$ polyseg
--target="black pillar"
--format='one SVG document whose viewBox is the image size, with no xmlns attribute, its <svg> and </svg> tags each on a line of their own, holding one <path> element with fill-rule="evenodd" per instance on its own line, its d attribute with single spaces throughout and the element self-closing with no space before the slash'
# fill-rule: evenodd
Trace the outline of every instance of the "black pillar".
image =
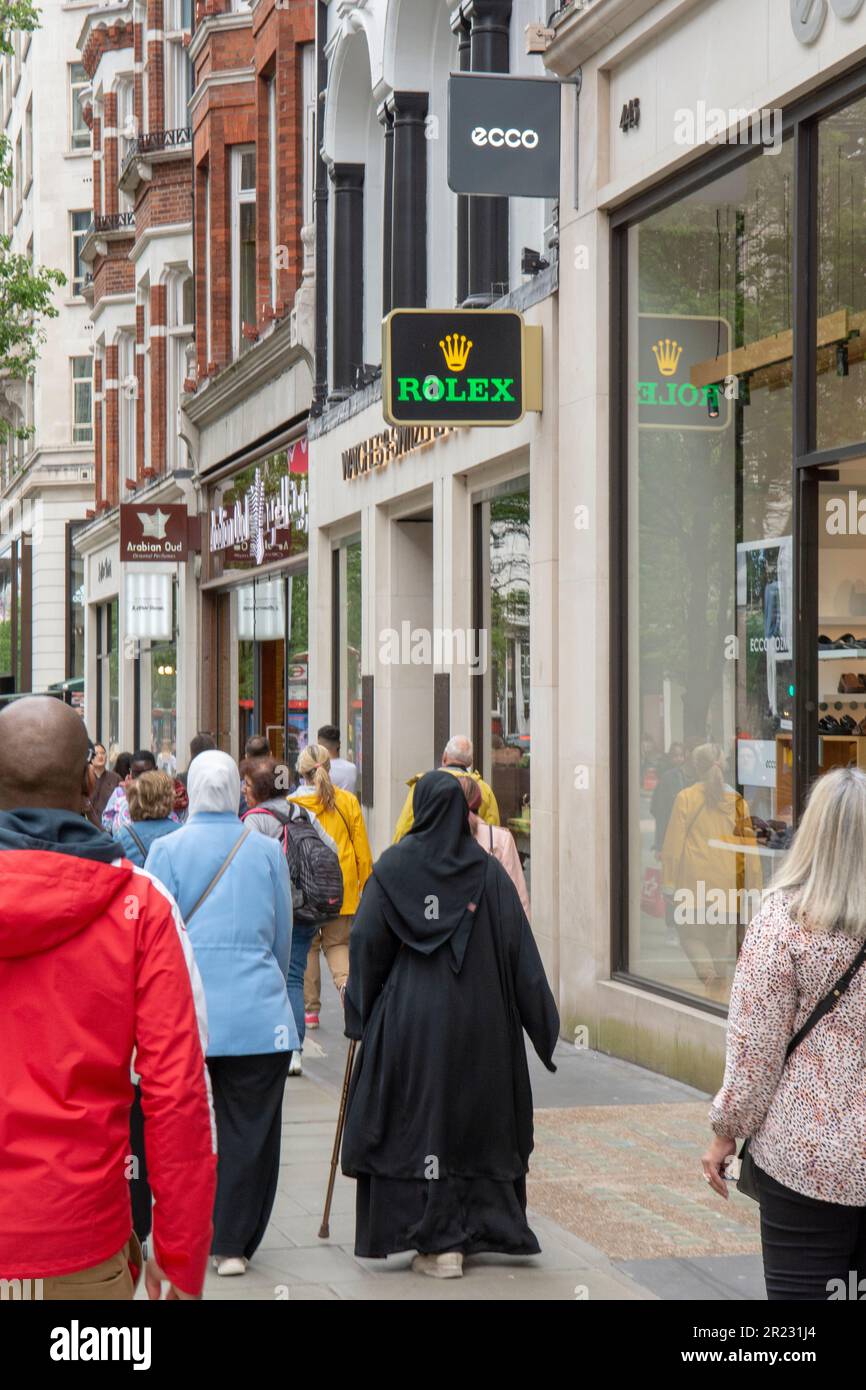
<svg viewBox="0 0 866 1390">
<path fill-rule="evenodd" d="M 392 308 L 392 236 L 393 212 L 393 163 L 394 141 L 393 113 L 386 102 L 378 110 L 378 118 L 383 128 L 384 138 L 384 186 L 383 209 L 382 262 L 382 315 L 384 319 Z"/>
<path fill-rule="evenodd" d="M 328 392 L 328 179 L 326 164 L 321 153 L 324 136 L 324 93 L 327 85 L 328 63 L 325 48 L 327 33 L 327 4 L 322 0 L 317 0 L 316 13 L 317 108 L 316 119 L 316 155 L 314 197 L 315 223 L 315 376 L 311 414 L 319 415 L 324 407 Z"/>
<path fill-rule="evenodd" d="M 484 306 L 490 303 L 509 287 L 508 198 L 469 197 L 469 304 Z M 471 70 L 477 72 L 509 72 L 509 26 L 513 0 L 473 0 L 470 45 Z"/>
<path fill-rule="evenodd" d="M 392 272 L 390 308 L 425 308 L 427 299 L 427 146 L 425 124 L 428 108 L 428 95 L 422 92 L 394 92 L 388 102 L 393 116 L 393 181 L 391 242 Z"/>
<path fill-rule="evenodd" d="M 363 263 L 364 241 L 363 206 L 364 164 L 335 163 L 330 171 L 333 188 L 333 237 L 332 340 L 333 346 L 331 396 L 337 398 L 345 397 L 354 389 L 357 369 L 363 365 Z"/>
<path fill-rule="evenodd" d="M 457 197 L 457 258 L 456 281 L 456 304 L 461 305 L 468 296 L 468 218 L 469 200 L 466 195 L 460 193 Z M 455 33 L 458 41 L 458 71 L 465 72 L 470 70 L 470 24 L 461 7 L 457 13 L 452 24 L 452 29 Z"/>
</svg>

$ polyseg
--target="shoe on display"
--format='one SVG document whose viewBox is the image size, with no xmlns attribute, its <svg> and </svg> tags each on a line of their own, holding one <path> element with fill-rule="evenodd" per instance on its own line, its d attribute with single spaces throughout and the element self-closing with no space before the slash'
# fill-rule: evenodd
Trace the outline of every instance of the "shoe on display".
<svg viewBox="0 0 866 1390">
<path fill-rule="evenodd" d="M 842 674 L 838 686 L 838 693 L 843 694 L 862 693 L 866 692 L 866 683 L 861 675 L 851 672 Z"/>
<path fill-rule="evenodd" d="M 319 1027 L 319 1017 L 318 1013 L 307 1012 L 305 1015 L 305 1027 L 308 1029 L 314 1029 Z"/>
<path fill-rule="evenodd" d="M 827 735 L 837 735 L 844 732 L 839 721 L 832 716 L 827 715 L 818 721 L 818 728 L 820 733 Z"/>
<path fill-rule="evenodd" d="M 302 1066 L 302 1055 L 300 1051 L 292 1051 L 288 1072 L 288 1076 L 299 1076 L 303 1075 Z"/>
<path fill-rule="evenodd" d="M 839 722 L 844 732 L 851 734 L 855 733 L 858 727 L 857 721 L 856 721 L 849 715 L 843 715 Z"/>
<path fill-rule="evenodd" d="M 411 1268 L 414 1272 L 441 1279 L 463 1277 L 463 1254 L 459 1252 L 447 1252 L 442 1254 L 417 1254 L 413 1260 Z"/>
</svg>

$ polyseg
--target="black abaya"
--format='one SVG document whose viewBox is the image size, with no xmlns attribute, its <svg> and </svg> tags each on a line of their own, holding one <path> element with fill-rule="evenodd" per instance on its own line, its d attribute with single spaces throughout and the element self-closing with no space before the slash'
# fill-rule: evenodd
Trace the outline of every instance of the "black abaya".
<svg viewBox="0 0 866 1390">
<path fill-rule="evenodd" d="M 523 1034 L 525 1028 L 541 1060 L 550 1069 L 560 1021 L 532 933 L 512 883 L 497 860 L 485 856 L 470 915 L 456 920 L 459 948 L 452 934 L 431 949 L 425 932 L 416 945 L 412 923 L 401 917 L 399 938 L 394 929 L 394 898 L 387 896 L 376 872 L 365 888 L 350 939 L 350 972 L 346 1000 L 346 1035 L 363 1038 L 351 1083 L 342 1153 L 342 1171 L 358 1180 L 356 1254 L 375 1258 L 401 1250 L 536 1253 L 539 1246 L 525 1219 L 525 1177 L 533 1144 L 532 1101 Z M 416 894 L 427 887 L 416 849 Z M 445 779 L 466 807 L 457 782 L 445 773 Z M 388 867 L 398 873 L 401 865 L 393 856 Z"/>
</svg>

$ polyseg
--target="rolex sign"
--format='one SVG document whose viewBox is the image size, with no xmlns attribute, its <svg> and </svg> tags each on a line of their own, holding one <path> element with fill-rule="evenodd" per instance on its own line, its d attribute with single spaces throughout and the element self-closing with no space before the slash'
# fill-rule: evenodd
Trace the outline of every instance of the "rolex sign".
<svg viewBox="0 0 866 1390">
<path fill-rule="evenodd" d="M 383 414 L 391 425 L 471 426 L 510 425 L 519 421 L 527 409 L 540 409 L 540 358 L 539 329 L 526 328 L 520 313 L 509 310 L 394 310 L 383 323 Z"/>
</svg>

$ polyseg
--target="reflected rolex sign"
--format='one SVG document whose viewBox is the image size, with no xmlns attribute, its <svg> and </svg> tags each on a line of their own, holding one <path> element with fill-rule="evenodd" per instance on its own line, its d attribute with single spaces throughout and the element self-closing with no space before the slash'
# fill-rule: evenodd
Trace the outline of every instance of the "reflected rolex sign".
<svg viewBox="0 0 866 1390">
<path fill-rule="evenodd" d="M 732 393 L 730 385 L 730 326 L 723 318 L 664 314 L 639 314 L 637 381 L 634 388 L 639 427 L 711 431 L 726 429 L 732 418 Z"/>
<path fill-rule="evenodd" d="M 388 315 L 383 324 L 383 414 L 391 425 L 469 426 L 510 425 L 521 420 L 526 410 L 540 409 L 540 328 L 527 328 L 518 312 L 510 310 L 397 310 Z"/>
</svg>

